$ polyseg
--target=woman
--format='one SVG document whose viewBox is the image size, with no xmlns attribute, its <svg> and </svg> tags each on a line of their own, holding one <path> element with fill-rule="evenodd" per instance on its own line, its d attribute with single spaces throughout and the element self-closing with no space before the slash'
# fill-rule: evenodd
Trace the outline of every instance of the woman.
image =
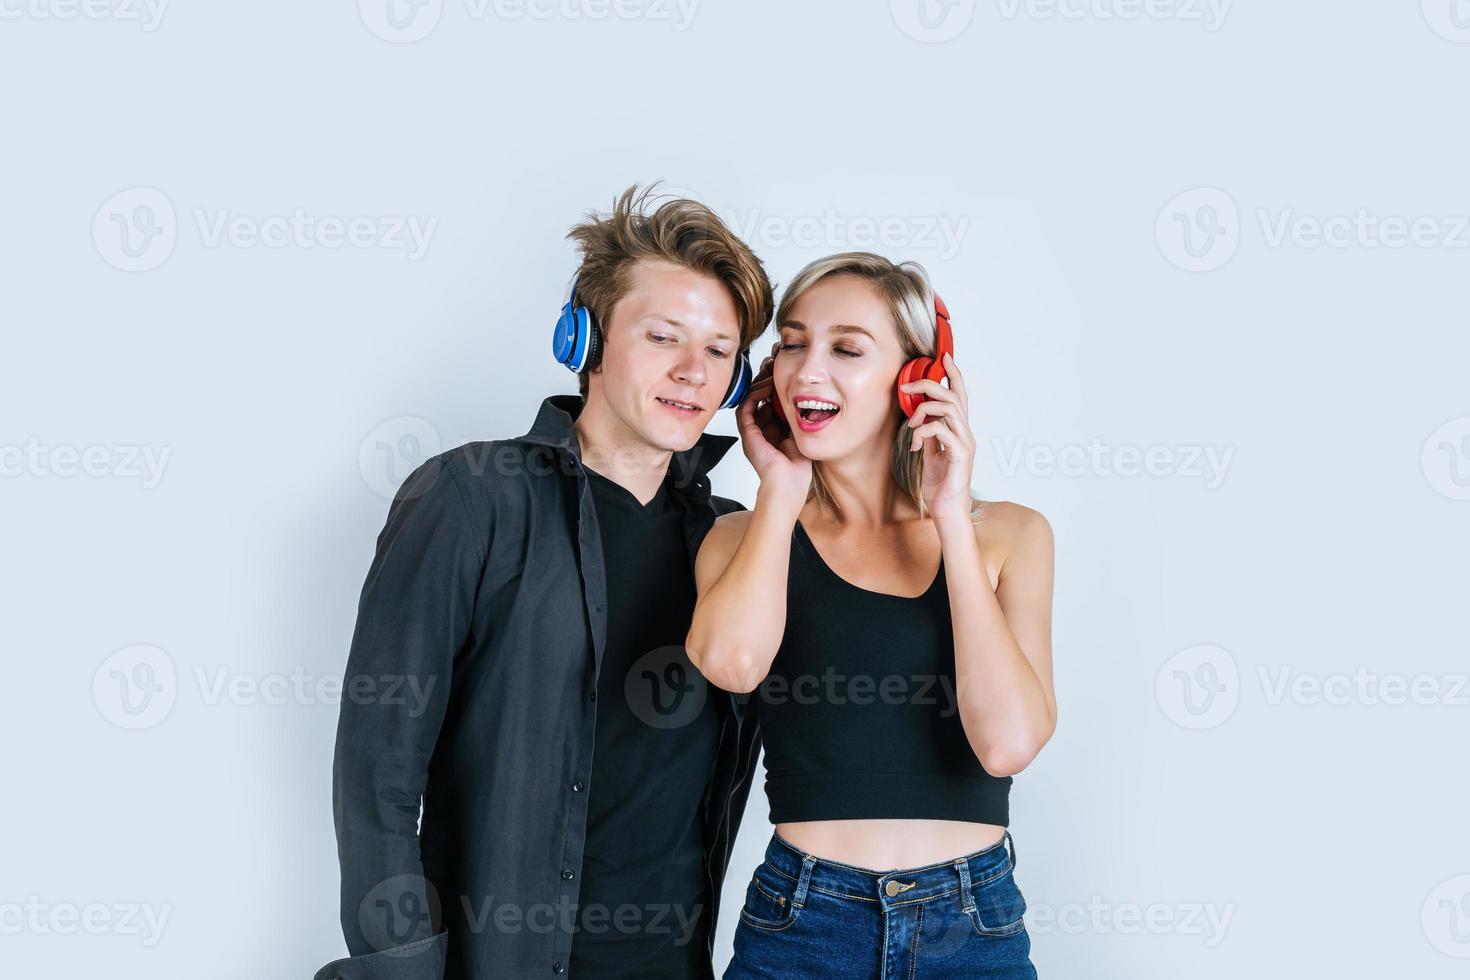
<svg viewBox="0 0 1470 980">
<path fill-rule="evenodd" d="M 920 265 L 846 252 L 811 263 L 792 280 L 776 313 L 780 337 L 738 411 L 743 450 L 761 478 L 754 510 L 723 515 L 705 538 L 696 562 L 698 601 L 686 645 L 691 660 L 716 686 L 754 694 L 763 732 L 773 835 L 746 891 L 727 979 L 757 977 L 1035 977 L 1007 829 L 1010 777 L 1030 763 L 1056 727 L 1050 644 L 1053 536 L 1042 514 L 1014 503 L 979 501 L 970 491 L 974 452 L 965 382 L 952 356 L 946 315 Z M 926 355 L 939 361 L 918 381 L 904 364 Z"/>
</svg>

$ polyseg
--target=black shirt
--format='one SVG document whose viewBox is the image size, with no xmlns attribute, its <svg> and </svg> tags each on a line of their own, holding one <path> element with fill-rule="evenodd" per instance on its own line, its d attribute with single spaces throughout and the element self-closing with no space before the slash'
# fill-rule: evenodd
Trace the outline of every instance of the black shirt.
<svg viewBox="0 0 1470 980">
<path fill-rule="evenodd" d="M 690 663 L 684 646 L 697 594 L 686 556 L 683 507 L 670 495 L 667 477 L 647 504 L 640 504 L 632 492 L 589 467 L 587 471 L 598 517 L 607 582 L 607 634 L 600 675 L 581 896 L 569 970 L 574 980 L 687 980 L 712 975 L 706 937 L 710 917 L 700 805 L 713 765 L 722 721 L 703 675 Z"/>
<path fill-rule="evenodd" d="M 361 592 L 342 693 L 333 770 L 333 808 L 341 873 L 340 918 L 349 955 L 322 966 L 316 980 L 554 980 L 567 974 L 583 868 L 588 794 L 596 734 L 596 681 L 606 642 L 606 587 L 618 570 L 603 566 L 598 517 L 572 424 L 583 406 L 578 395 L 545 398 L 530 430 L 518 437 L 468 443 L 432 457 L 404 479 L 387 513 Z M 718 920 L 720 891 L 745 805 L 761 740 L 748 695 L 723 693 L 714 700 L 724 710 L 717 758 L 702 800 L 706 876 L 713 895 L 711 920 Z M 700 542 L 717 515 L 742 508 L 738 502 L 710 494 L 708 472 L 738 439 L 706 432 L 691 449 L 673 453 L 668 491 L 685 506 L 684 542 L 690 576 Z"/>
<path fill-rule="evenodd" d="M 958 710 L 951 611 L 943 558 L 929 587 L 920 596 L 908 597 L 867 590 L 846 581 L 827 565 L 798 519 L 793 529 L 788 580 L 787 615 L 782 641 L 755 699 L 765 747 L 766 787 L 772 823 L 851 819 L 941 819 L 1008 825 L 1011 776 L 997 777 L 985 771 L 969 744 Z"/>
</svg>

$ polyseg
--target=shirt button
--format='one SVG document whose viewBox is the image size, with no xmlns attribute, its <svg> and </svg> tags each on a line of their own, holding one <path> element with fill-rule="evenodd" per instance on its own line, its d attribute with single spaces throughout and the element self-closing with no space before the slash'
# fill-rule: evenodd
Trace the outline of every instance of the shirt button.
<svg viewBox="0 0 1470 980">
<path fill-rule="evenodd" d="M 572 880 L 575 876 L 573 871 L 569 869 L 563 869 L 561 873 L 562 880 Z"/>
<path fill-rule="evenodd" d="M 572 790 L 579 793 L 583 791 L 585 787 L 583 782 L 577 780 L 572 786 Z"/>
<path fill-rule="evenodd" d="M 597 694 L 595 691 L 590 694 L 589 700 L 592 702 L 596 702 L 597 698 Z"/>
<path fill-rule="evenodd" d="M 562 974 L 564 971 L 564 966 L 559 960 L 553 964 L 552 969 L 553 973 L 558 974 Z"/>
</svg>

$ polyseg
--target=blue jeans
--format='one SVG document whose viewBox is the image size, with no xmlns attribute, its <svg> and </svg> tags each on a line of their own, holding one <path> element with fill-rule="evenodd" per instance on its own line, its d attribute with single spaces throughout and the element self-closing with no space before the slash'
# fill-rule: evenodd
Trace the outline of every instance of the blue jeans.
<svg viewBox="0 0 1470 980">
<path fill-rule="evenodd" d="M 1022 918 L 1026 904 L 1013 878 L 1015 846 L 1009 833 L 995 845 L 950 861 L 918 868 L 882 872 L 820 858 L 804 852 L 774 832 L 762 863 L 753 872 L 734 938 L 734 956 L 722 980 L 786 980 L 793 977 L 853 980 L 931 980 L 962 977 L 989 980 L 1034 980 L 1037 974 L 1029 959 L 1030 941 Z"/>
</svg>

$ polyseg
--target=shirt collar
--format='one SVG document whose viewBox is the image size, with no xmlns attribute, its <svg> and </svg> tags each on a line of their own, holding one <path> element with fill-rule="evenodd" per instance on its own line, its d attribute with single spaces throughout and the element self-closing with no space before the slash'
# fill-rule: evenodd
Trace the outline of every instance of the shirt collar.
<svg viewBox="0 0 1470 980">
<path fill-rule="evenodd" d="M 568 453 L 580 463 L 581 451 L 573 425 L 583 407 L 582 397 L 576 393 L 547 396 L 540 405 L 534 424 L 518 441 L 558 448 Z M 673 451 L 669 471 L 678 486 L 699 481 L 713 468 L 737 441 L 738 437 L 705 432 L 689 450 Z"/>
</svg>

